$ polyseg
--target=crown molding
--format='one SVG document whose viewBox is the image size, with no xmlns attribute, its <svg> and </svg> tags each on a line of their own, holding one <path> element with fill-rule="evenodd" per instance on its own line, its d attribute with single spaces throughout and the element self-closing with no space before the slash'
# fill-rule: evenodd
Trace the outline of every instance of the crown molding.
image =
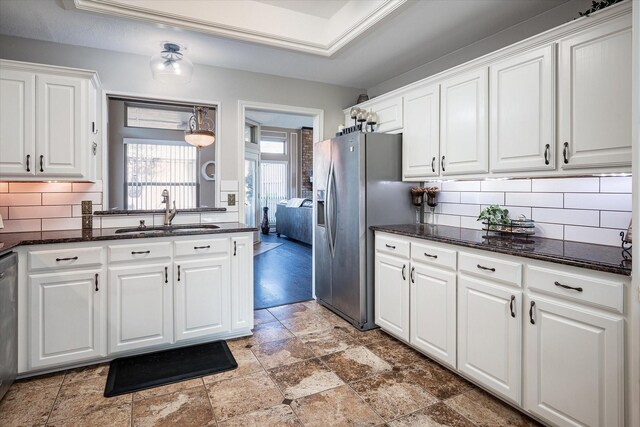
<svg viewBox="0 0 640 427">
<path fill-rule="evenodd" d="M 284 23 L 288 21 L 294 12 L 273 6 L 269 6 L 275 20 L 274 31 L 261 31 L 245 26 L 226 23 L 221 19 L 217 21 L 200 19 L 192 12 L 190 16 L 171 13 L 167 8 L 161 9 L 164 2 L 158 0 L 156 8 L 147 7 L 124 0 L 61 0 L 64 8 L 139 20 L 156 24 L 162 24 L 208 34 L 327 57 L 331 57 L 381 21 L 407 3 L 408 0 L 379 0 L 366 3 L 355 0 L 349 0 L 344 6 L 359 11 L 359 14 L 343 14 L 339 17 L 340 11 L 330 19 L 310 18 L 317 25 L 308 27 L 305 38 L 288 36 L 278 31 L 278 15 Z M 237 2 L 237 14 L 242 15 L 243 2 Z M 369 6 L 369 11 L 364 7 L 365 3 Z M 227 8 L 233 7 L 227 4 Z"/>
</svg>

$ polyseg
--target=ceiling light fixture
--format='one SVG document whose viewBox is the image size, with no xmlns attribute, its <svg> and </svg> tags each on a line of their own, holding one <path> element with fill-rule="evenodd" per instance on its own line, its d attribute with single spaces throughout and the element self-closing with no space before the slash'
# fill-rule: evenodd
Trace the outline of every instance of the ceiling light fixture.
<svg viewBox="0 0 640 427">
<path fill-rule="evenodd" d="M 185 141 L 191 145 L 200 148 L 208 146 L 214 143 L 215 139 L 215 135 L 213 131 L 214 127 L 214 123 L 212 119 L 207 117 L 208 109 L 207 107 L 194 106 L 193 113 L 188 122 L 188 127 L 185 131 Z"/>
<path fill-rule="evenodd" d="M 151 58 L 150 63 L 153 78 L 164 83 L 186 83 L 190 82 L 193 71 L 193 63 L 182 53 L 187 49 L 182 45 L 171 42 L 164 42 L 162 45 L 163 50 Z"/>
</svg>

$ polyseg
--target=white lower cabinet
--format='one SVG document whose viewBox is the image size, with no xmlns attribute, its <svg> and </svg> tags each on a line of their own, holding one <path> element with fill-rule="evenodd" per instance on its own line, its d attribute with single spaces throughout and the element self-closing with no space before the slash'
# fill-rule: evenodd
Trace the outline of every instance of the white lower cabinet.
<svg viewBox="0 0 640 427">
<path fill-rule="evenodd" d="M 175 341 L 179 341 L 226 331 L 230 329 L 230 297 L 229 258 L 226 253 L 220 256 L 195 260 L 175 262 L 176 276 L 174 289 L 175 307 Z"/>
<path fill-rule="evenodd" d="M 529 311 L 525 324 L 525 345 L 527 358 L 525 392 L 525 409 L 559 426 L 588 426 L 611 427 L 624 425 L 624 321 L 620 316 L 602 314 L 593 310 L 532 296 L 527 299 L 525 306 Z"/>
<path fill-rule="evenodd" d="M 375 264 L 375 323 L 383 329 L 404 340 L 409 341 L 409 286 L 408 282 L 409 260 L 381 253 L 376 253 Z"/>
<path fill-rule="evenodd" d="M 103 285 L 103 276 L 101 268 L 89 270 L 75 270 L 44 274 L 29 274 L 29 339 L 30 350 L 29 365 L 33 368 L 42 368 L 105 356 L 106 338 L 106 324 L 104 320 L 106 301 L 106 289 Z"/>
<path fill-rule="evenodd" d="M 231 307 L 233 308 L 231 314 L 231 329 L 234 331 L 244 329 L 253 329 L 254 304 L 253 293 L 254 279 L 253 268 L 247 268 L 253 264 L 253 235 L 245 235 L 231 237 Z"/>
<path fill-rule="evenodd" d="M 458 369 L 485 386 L 509 400 L 518 404 L 521 402 L 521 371 L 522 349 L 521 345 L 522 333 L 521 310 L 522 294 L 520 290 L 490 284 L 484 281 L 466 276 L 461 274 L 458 279 L 459 290 L 458 309 Z"/>
<path fill-rule="evenodd" d="M 173 339 L 173 299 L 172 266 L 170 262 L 149 264 L 109 267 L 109 352 L 112 353 L 138 349 L 161 344 L 171 343 Z"/>
<path fill-rule="evenodd" d="M 456 273 L 426 266 L 416 263 L 412 263 L 411 270 L 410 313 L 410 342 L 417 348 L 423 351 L 430 356 L 455 369 L 456 365 Z"/>
</svg>

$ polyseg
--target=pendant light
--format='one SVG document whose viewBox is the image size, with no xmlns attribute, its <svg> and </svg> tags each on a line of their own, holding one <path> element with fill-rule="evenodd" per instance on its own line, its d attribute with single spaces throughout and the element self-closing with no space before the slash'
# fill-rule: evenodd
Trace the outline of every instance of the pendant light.
<svg viewBox="0 0 640 427">
<path fill-rule="evenodd" d="M 208 146 L 214 143 L 215 139 L 215 135 L 213 131 L 214 125 L 213 120 L 207 116 L 208 108 L 204 107 L 196 106 L 193 111 L 193 115 L 189 119 L 187 130 L 185 130 L 185 141 L 191 145 L 200 148 Z"/>
<path fill-rule="evenodd" d="M 182 53 L 187 49 L 179 44 L 171 42 L 166 42 L 162 44 L 163 50 L 159 53 L 153 56 L 150 61 L 150 66 L 152 73 L 154 79 L 164 83 L 186 83 L 190 82 L 193 71 L 193 63 Z"/>
</svg>

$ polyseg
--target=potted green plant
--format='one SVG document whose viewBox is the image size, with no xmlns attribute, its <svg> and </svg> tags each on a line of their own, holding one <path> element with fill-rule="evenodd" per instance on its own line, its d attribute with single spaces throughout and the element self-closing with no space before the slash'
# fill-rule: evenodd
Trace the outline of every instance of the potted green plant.
<svg viewBox="0 0 640 427">
<path fill-rule="evenodd" d="M 498 231 L 504 231 L 509 229 L 504 226 L 510 226 L 511 222 L 508 209 L 501 208 L 499 205 L 491 205 L 482 210 L 477 220 L 480 221 L 482 220 L 487 226 L 489 230 Z"/>
</svg>

